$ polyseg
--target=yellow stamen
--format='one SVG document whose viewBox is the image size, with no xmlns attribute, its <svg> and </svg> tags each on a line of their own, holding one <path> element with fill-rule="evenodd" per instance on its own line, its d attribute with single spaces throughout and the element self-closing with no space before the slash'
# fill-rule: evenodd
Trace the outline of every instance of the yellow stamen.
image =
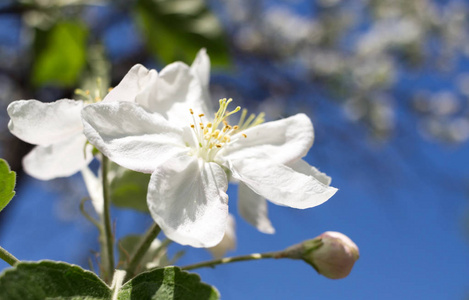
<svg viewBox="0 0 469 300">
<path fill-rule="evenodd" d="M 241 127 L 242 129 L 244 121 L 247 114 L 247 109 L 243 109 L 241 115 L 239 122 L 239 127 Z"/>
<path fill-rule="evenodd" d="M 266 120 L 264 119 L 265 113 L 261 112 L 255 119 L 251 125 L 250 127 L 258 125 L 264 122 Z"/>
<path fill-rule="evenodd" d="M 247 135 L 241 132 L 247 128 L 260 124 L 264 121 L 264 114 L 260 114 L 256 117 L 253 113 L 246 120 L 247 110 L 243 110 L 239 125 L 231 126 L 228 121 L 229 116 L 241 110 L 239 106 L 230 112 L 227 108 L 229 104 L 233 100 L 224 98 L 219 100 L 220 107 L 215 114 L 212 123 L 204 119 L 205 115 L 204 113 L 199 114 L 191 109 L 190 110 L 193 120 L 191 126 L 195 135 L 197 148 L 192 150 L 192 153 L 202 158 L 207 161 L 213 161 L 219 150 L 221 148 L 230 143 L 235 143 L 237 139 L 232 140 L 231 136 L 239 132 L 245 139 Z M 195 115 L 199 117 L 199 120 L 196 120 Z"/>
<path fill-rule="evenodd" d="M 218 130 L 214 130 L 216 131 L 212 133 L 212 136 L 216 139 L 217 139 L 220 133 L 220 130 L 216 129 Z"/>
</svg>

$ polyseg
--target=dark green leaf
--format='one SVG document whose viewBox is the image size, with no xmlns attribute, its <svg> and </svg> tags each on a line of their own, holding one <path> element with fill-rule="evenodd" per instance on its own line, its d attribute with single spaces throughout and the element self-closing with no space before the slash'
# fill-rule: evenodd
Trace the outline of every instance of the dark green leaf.
<svg viewBox="0 0 469 300">
<path fill-rule="evenodd" d="M 154 54 L 156 58 L 166 63 L 170 63 L 177 60 L 183 61 L 188 63 L 193 61 L 197 52 L 202 48 L 206 48 L 210 56 L 212 65 L 219 66 L 229 66 L 229 56 L 226 42 L 221 25 L 214 15 L 207 7 L 203 0 L 165 0 L 161 1 L 145 0 L 137 0 L 136 15 L 137 22 L 144 34 L 148 48 Z"/>
<path fill-rule="evenodd" d="M 190 300 L 196 299 L 199 300 L 212 300 L 219 299 L 219 293 L 215 288 L 200 281 L 200 277 L 196 274 L 190 273 L 183 271 L 176 267 L 166 267 L 142 273 L 131 280 L 124 285 L 119 292 L 118 297 L 119 300 L 141 300 L 154 299 L 163 300 L 167 299 Z"/>
<path fill-rule="evenodd" d="M 144 174 L 126 169 L 114 163 L 113 162 L 110 166 L 109 178 L 110 177 L 111 200 L 114 205 L 124 208 L 129 208 L 144 212 L 148 212 L 148 207 L 146 201 L 148 185 L 150 177 L 150 174 Z"/>
<path fill-rule="evenodd" d="M 57 24 L 48 31 L 42 31 L 38 30 L 35 39 L 35 61 L 32 74 L 32 80 L 35 85 L 49 84 L 53 84 L 61 86 L 75 86 L 86 62 L 86 40 L 88 32 L 87 27 L 78 22 L 63 22 Z"/>
<path fill-rule="evenodd" d="M 14 268 L 4 271 L 0 276 L 0 299 L 18 300 L 57 299 L 69 299 L 78 300 L 83 299 L 92 300 L 111 299 L 111 291 L 107 285 L 93 273 L 82 269 L 78 266 L 61 262 L 45 261 L 39 262 L 25 262 L 17 264 Z"/>
<path fill-rule="evenodd" d="M 8 204 L 11 200 L 15 194 L 14 188 L 16 181 L 16 173 L 10 170 L 8 163 L 4 159 L 0 159 L 0 211 L 2 211 Z"/>
</svg>

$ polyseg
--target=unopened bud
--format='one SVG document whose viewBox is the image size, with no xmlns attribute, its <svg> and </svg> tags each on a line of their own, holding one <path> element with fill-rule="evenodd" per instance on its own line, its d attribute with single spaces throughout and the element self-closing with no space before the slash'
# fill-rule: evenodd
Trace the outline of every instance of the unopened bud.
<svg viewBox="0 0 469 300">
<path fill-rule="evenodd" d="M 342 233 L 336 232 L 328 231 L 311 240 L 308 240 L 296 245 L 290 247 L 285 250 L 282 256 L 297 259 L 302 259 L 309 264 L 313 266 L 318 273 L 330 279 L 339 279 L 344 278 L 349 275 L 355 262 L 359 257 L 359 251 L 357 245 L 349 238 Z"/>
</svg>

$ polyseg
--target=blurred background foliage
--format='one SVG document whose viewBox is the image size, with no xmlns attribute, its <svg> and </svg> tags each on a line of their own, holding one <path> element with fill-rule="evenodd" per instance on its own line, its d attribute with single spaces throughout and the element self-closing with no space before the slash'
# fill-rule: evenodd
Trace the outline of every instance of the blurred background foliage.
<svg viewBox="0 0 469 300">
<path fill-rule="evenodd" d="M 136 62 L 157 70 L 178 59 L 190 64 L 200 48 L 206 48 L 212 63 L 211 90 L 213 101 L 230 96 L 240 105 L 256 113 L 265 111 L 267 121 L 301 112 L 308 113 L 315 127 L 316 143 L 307 159 L 337 181 L 348 189 L 343 197 L 353 202 L 368 197 L 376 201 L 390 200 L 404 204 L 403 212 L 413 216 L 423 209 L 432 218 L 432 201 L 440 201 L 436 206 L 442 214 L 451 211 L 450 219 L 456 219 L 453 208 L 460 207 L 459 200 L 467 198 L 467 172 L 464 164 L 454 160 L 466 157 L 469 135 L 469 3 L 461 0 L 319 0 L 315 1 L 301 0 L 120 0 L 116 1 L 66 0 L 5 0 L 0 3 L 0 118 L 1 156 L 10 163 L 12 170 L 21 172 L 21 158 L 31 148 L 8 133 L 6 107 L 10 102 L 20 99 L 37 99 L 43 101 L 77 97 L 74 93 L 75 88 L 92 89 L 96 86 L 96 77 L 101 77 L 102 88 L 115 86 Z M 76 186 L 77 178 L 56 180 L 48 187 L 68 192 L 68 197 L 59 203 L 61 219 L 77 217 L 76 202 L 84 195 L 83 187 Z M 125 208 L 129 193 L 139 190 L 134 210 L 146 210 L 140 180 L 134 177 L 123 186 L 119 182 L 127 179 L 128 174 L 116 172 L 114 205 Z M 343 207 L 358 215 L 353 204 L 342 202 Z M 16 205 L 14 200 L 3 214 Z M 4 228 L 1 217 L 0 222 L 0 236 Z"/>
</svg>

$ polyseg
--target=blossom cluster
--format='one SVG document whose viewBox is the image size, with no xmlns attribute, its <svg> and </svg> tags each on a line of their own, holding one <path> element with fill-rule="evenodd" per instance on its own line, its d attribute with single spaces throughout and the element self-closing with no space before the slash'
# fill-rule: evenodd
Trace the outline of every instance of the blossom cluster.
<svg viewBox="0 0 469 300">
<path fill-rule="evenodd" d="M 315 8 L 305 13 L 300 13 L 295 4 L 262 6 L 248 0 L 226 0 L 221 7 L 226 25 L 230 30 L 232 43 L 244 56 L 269 57 L 269 65 L 279 65 L 283 71 L 295 68 L 299 87 L 306 83 L 315 90 L 329 89 L 330 94 L 336 101 L 342 101 L 344 112 L 351 122 L 363 122 L 375 137 L 386 138 L 398 127 L 397 109 L 408 110 L 411 101 L 410 109 L 419 116 L 417 129 L 423 136 L 445 142 L 459 143 L 469 140 L 469 121 L 466 104 L 468 81 L 468 73 L 459 67 L 458 60 L 466 58 L 469 41 L 468 19 L 469 6 L 467 1 L 452 0 L 443 2 L 434 0 L 405 1 L 401 0 L 365 1 L 319 0 L 310 5 Z M 428 87 L 426 81 L 413 81 L 412 89 L 406 88 L 409 79 L 406 74 L 416 74 L 424 78 L 427 74 L 426 68 L 431 68 L 434 73 L 443 73 L 445 78 L 450 77 L 457 83 L 454 89 Z M 348 91 L 337 97 L 341 90 Z M 255 68 L 262 73 L 266 69 Z M 290 88 L 296 94 L 297 88 Z M 274 94 L 271 98 L 279 97 Z"/>
<path fill-rule="evenodd" d="M 238 209 L 243 218 L 263 233 L 273 233 L 274 229 L 268 217 L 266 199 L 278 205 L 302 209 L 316 206 L 328 200 L 338 190 L 330 186 L 330 178 L 302 159 L 313 145 L 314 135 L 312 123 L 305 114 L 298 114 L 281 120 L 265 122 L 262 115 L 248 117 L 246 111 L 238 107 L 230 108 L 231 99 L 220 99 L 218 109 L 213 110 L 208 87 L 210 74 L 210 60 L 205 50 L 201 50 L 191 66 L 178 62 L 169 65 L 159 72 L 135 64 L 119 84 L 100 101 L 87 101 L 64 99 L 51 103 L 44 103 L 34 100 L 13 101 L 8 108 L 10 131 L 19 138 L 36 146 L 23 160 L 24 170 L 32 176 L 44 180 L 68 176 L 80 171 L 89 179 L 87 166 L 93 158 L 93 147 L 114 162 L 130 170 L 151 174 L 147 197 L 147 204 L 152 217 L 168 238 L 181 244 L 196 247 L 212 247 L 220 243 L 228 227 L 228 182 L 238 182 Z M 240 115 L 239 122 L 230 124 L 233 115 Z"/>
</svg>

